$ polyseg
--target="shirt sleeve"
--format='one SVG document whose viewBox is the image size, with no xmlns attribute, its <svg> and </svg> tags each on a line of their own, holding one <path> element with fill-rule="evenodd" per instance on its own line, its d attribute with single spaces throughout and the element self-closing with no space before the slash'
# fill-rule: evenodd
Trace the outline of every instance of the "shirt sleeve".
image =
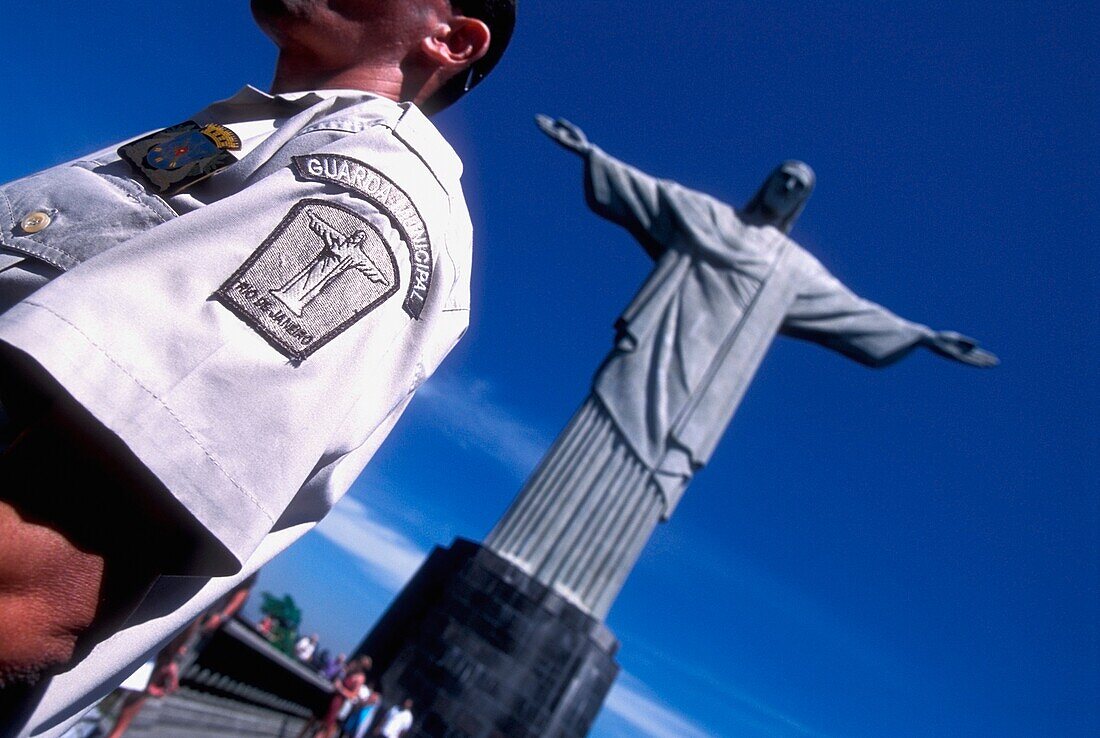
<svg viewBox="0 0 1100 738">
<path fill-rule="evenodd" d="M 899 317 L 881 306 L 856 295 L 814 260 L 796 299 L 784 320 L 780 331 L 785 335 L 814 342 L 836 351 L 865 365 L 876 367 L 885 366 L 902 358 L 931 333 L 930 329 Z"/>
<path fill-rule="evenodd" d="M 0 316 L 0 340 L 27 356 L 124 445 L 135 461 L 153 474 L 205 532 L 206 555 L 197 556 L 191 569 L 173 574 L 223 575 L 235 572 L 279 521 L 302 489 L 318 478 L 353 479 L 406 404 L 410 395 L 466 330 L 467 312 L 441 309 L 454 278 L 446 272 L 453 259 L 423 246 L 429 239 L 444 245 L 452 220 L 450 200 L 423 161 L 381 126 L 335 140 L 328 134 L 303 134 L 299 152 L 307 152 L 311 135 L 336 161 L 366 166 L 372 174 L 359 177 L 360 190 L 306 177 L 289 165 L 250 183 L 237 193 L 142 232 L 64 274 Z M 408 312 L 413 288 L 427 291 L 418 316 Z M 342 491 L 321 484 L 317 493 L 331 505 Z M 424 234 L 401 227 L 416 216 L 424 220 Z M 435 278 L 423 279 L 430 253 Z M 369 184 L 377 197 L 363 196 Z"/>
</svg>

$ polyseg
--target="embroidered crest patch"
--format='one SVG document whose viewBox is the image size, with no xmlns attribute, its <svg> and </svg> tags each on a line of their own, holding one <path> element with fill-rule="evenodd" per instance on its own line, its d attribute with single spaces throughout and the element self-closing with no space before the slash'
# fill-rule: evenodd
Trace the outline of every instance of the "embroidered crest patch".
<svg viewBox="0 0 1100 738">
<path fill-rule="evenodd" d="M 250 258 L 220 287 L 215 296 L 287 356 L 302 361 L 397 292 L 400 287 L 400 276 L 395 256 L 381 233 L 363 217 L 342 206 L 319 200 L 305 200 L 297 204 Z"/>
<path fill-rule="evenodd" d="M 168 195 L 177 193 L 192 184 L 237 161 L 231 151 L 241 150 L 241 140 L 233 131 L 219 124 L 200 126 L 191 120 L 125 145 L 118 150 L 119 156 L 130 164 L 134 171 L 143 177 L 157 194 Z"/>
<path fill-rule="evenodd" d="M 392 224 L 401 234 L 409 250 L 412 275 L 403 307 L 408 316 L 418 320 L 422 314 L 433 277 L 433 265 L 432 246 L 425 220 L 407 193 L 383 173 L 367 164 L 347 156 L 320 153 L 315 155 L 292 157 L 298 176 L 302 179 L 338 185 L 367 200 L 388 216 Z"/>
</svg>

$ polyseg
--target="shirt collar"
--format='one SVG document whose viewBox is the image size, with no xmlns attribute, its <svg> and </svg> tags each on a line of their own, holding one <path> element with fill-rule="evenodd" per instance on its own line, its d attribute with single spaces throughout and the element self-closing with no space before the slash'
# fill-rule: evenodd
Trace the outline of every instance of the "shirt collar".
<svg viewBox="0 0 1100 738">
<path fill-rule="evenodd" d="M 379 97 L 374 93 L 361 90 L 347 89 L 326 89 L 273 94 L 263 91 L 251 85 L 246 85 L 233 95 L 222 102 L 233 105 L 240 105 L 260 103 L 269 103 L 282 101 L 305 107 L 327 99 L 338 98 L 350 100 Z"/>
<path fill-rule="evenodd" d="M 429 165 L 445 189 L 450 191 L 452 183 L 461 177 L 463 166 L 456 152 L 421 111 L 413 103 L 395 103 L 374 93 L 359 90 L 343 89 L 329 89 L 272 94 L 263 91 L 251 85 L 245 85 L 233 96 L 217 104 L 230 107 L 288 105 L 303 110 L 322 101 L 337 98 L 351 102 L 373 100 L 386 100 L 393 105 L 399 105 L 403 110 L 394 128 L 394 133 L 424 160 L 433 162 Z"/>
</svg>

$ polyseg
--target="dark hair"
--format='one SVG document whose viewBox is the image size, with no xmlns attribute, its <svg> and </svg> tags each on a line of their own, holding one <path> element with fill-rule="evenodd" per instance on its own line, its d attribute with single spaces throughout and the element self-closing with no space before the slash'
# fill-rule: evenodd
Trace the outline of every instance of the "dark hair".
<svg viewBox="0 0 1100 738">
<path fill-rule="evenodd" d="M 491 36 L 490 47 L 486 54 L 467 70 L 456 75 L 434 94 L 424 105 L 425 112 L 429 114 L 437 112 L 451 105 L 481 82 L 500 61 L 513 35 L 516 17 L 516 0 L 451 0 L 451 5 L 454 10 L 462 15 L 480 20 L 488 26 Z"/>
</svg>

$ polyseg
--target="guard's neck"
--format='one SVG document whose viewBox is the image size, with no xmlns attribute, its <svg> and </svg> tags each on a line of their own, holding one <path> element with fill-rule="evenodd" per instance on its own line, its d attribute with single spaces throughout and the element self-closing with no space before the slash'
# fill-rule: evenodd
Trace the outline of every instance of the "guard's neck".
<svg viewBox="0 0 1100 738">
<path fill-rule="evenodd" d="M 349 89 L 360 90 L 398 101 L 403 99 L 404 75 L 401 69 L 391 65 L 367 63 L 339 69 L 318 69 L 315 65 L 284 51 L 280 53 L 271 90 L 272 94 L 330 89 Z"/>
</svg>

